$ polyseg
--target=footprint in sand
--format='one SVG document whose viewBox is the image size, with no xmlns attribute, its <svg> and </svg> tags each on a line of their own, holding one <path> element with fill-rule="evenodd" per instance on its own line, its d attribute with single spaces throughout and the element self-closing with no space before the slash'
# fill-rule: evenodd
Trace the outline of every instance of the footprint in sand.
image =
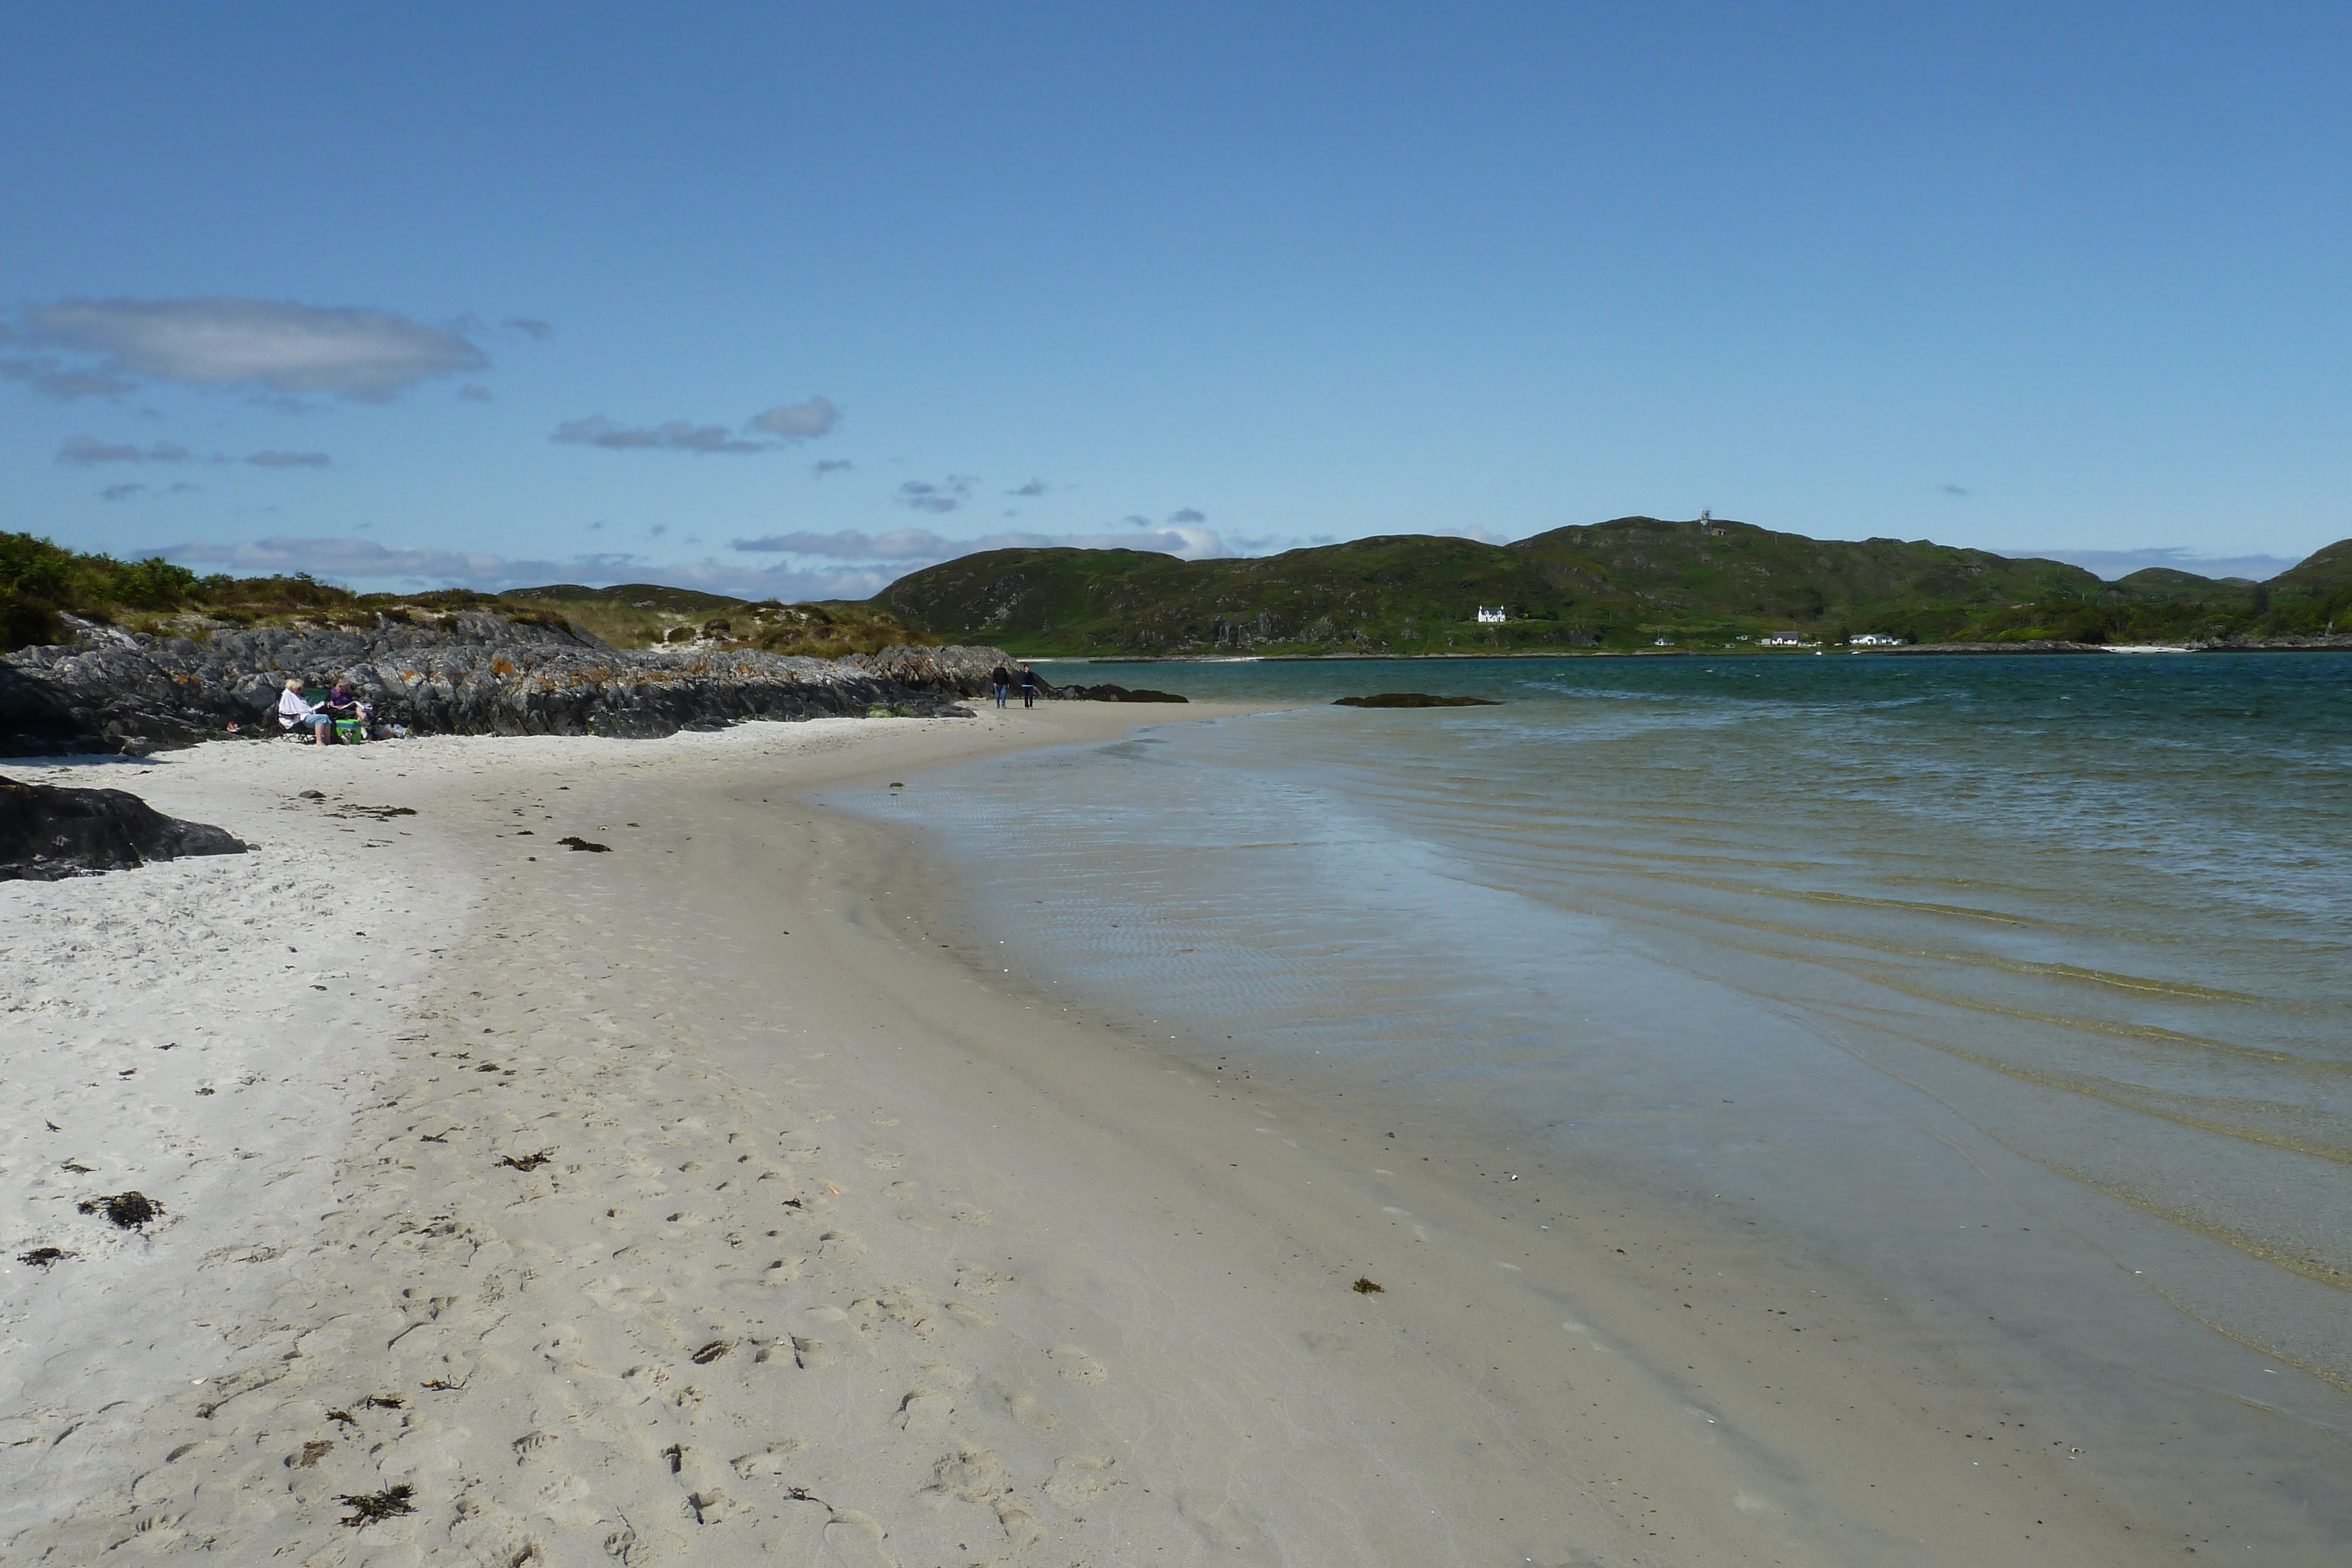
<svg viewBox="0 0 2352 1568">
<path fill-rule="evenodd" d="M 1029 1392 L 1016 1390 L 1006 1392 L 1002 1396 L 1008 1413 L 1021 1425 L 1039 1429 L 1050 1429 L 1059 1427 L 1060 1419 L 1057 1412 Z"/>
<path fill-rule="evenodd" d="M 884 1547 L 884 1533 L 878 1524 L 866 1515 L 847 1511 L 838 1511 L 824 1531 L 827 1555 L 842 1568 L 898 1568 L 898 1564 Z"/>
<path fill-rule="evenodd" d="M 780 1478 L 786 1473 L 792 1457 L 805 1447 L 802 1439 L 788 1437 L 771 1442 L 764 1449 L 739 1456 L 730 1462 L 730 1468 L 742 1479 Z"/>
<path fill-rule="evenodd" d="M 1066 1509 L 1075 1511 L 1093 1501 L 1118 1484 L 1106 1474 L 1116 1461 L 1106 1458 L 1083 1455 L 1066 1455 L 1057 1459 L 1054 1473 L 1042 1489 L 1047 1497 Z"/>
<path fill-rule="evenodd" d="M 952 1396 L 937 1391 L 919 1389 L 908 1394 L 903 1398 L 894 1418 L 895 1424 L 910 1434 L 932 1432 L 944 1427 L 955 1408 Z"/>
<path fill-rule="evenodd" d="M 967 1448 L 941 1458 L 935 1462 L 932 1480 L 922 1491 L 942 1500 L 950 1497 L 971 1502 L 984 1502 L 1010 1490 L 1005 1470 L 1000 1461 L 986 1448 Z"/>
<path fill-rule="evenodd" d="M 1008 1499 L 999 1500 L 996 1510 L 1001 1526 L 1015 1550 L 1027 1550 L 1045 1538 L 1047 1531 L 1028 1510 Z"/>
<path fill-rule="evenodd" d="M 956 1290 L 974 1294 L 993 1294 L 1000 1289 L 1000 1280 L 987 1270 L 965 1267 L 959 1270 L 954 1284 Z"/>
<path fill-rule="evenodd" d="M 1066 1380 L 1084 1385 L 1100 1384 L 1109 1375 L 1105 1368 L 1082 1348 L 1073 1345 L 1062 1345 L 1048 1352 L 1049 1359 L 1054 1362 L 1057 1374 Z"/>
</svg>

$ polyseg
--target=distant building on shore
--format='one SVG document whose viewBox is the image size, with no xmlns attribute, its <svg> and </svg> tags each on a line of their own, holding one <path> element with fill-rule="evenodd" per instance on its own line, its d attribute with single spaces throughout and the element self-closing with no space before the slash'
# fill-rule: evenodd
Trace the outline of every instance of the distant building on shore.
<svg viewBox="0 0 2352 1568">
<path fill-rule="evenodd" d="M 1808 642 L 1801 633 L 1794 632 L 1780 632 L 1766 636 L 1760 640 L 1759 646 L 1780 648 L 1813 646 L 1817 644 Z"/>
<path fill-rule="evenodd" d="M 1872 632 L 1856 634 L 1848 639 L 1849 645 L 1856 647 L 1882 647 L 1901 645 L 1903 641 L 1900 636 Z"/>
<path fill-rule="evenodd" d="M 1504 623 L 1507 619 L 1507 608 L 1500 606 L 1491 607 L 1481 605 L 1476 608 L 1476 620 L 1479 624 Z"/>
</svg>

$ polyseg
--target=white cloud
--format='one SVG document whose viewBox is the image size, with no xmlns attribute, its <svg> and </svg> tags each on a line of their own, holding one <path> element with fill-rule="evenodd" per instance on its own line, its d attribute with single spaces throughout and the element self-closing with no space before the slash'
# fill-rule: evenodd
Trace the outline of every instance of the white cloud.
<svg viewBox="0 0 2352 1568">
<path fill-rule="evenodd" d="M 2264 580 L 2297 564 L 2294 559 L 2256 554 L 2228 556 L 2201 555 L 2182 548 L 2156 548 L 2129 550 L 2081 549 L 2062 547 L 2038 549 L 2007 549 L 1992 552 L 2014 559 L 2044 559 L 2081 567 L 2109 581 L 2147 568 L 2164 568 L 2211 578 L 2236 577 Z"/>
<path fill-rule="evenodd" d="M 970 496 L 978 480 L 974 476 L 951 475 L 940 483 L 910 480 L 900 484 L 894 498 L 901 505 L 916 509 L 941 515 L 957 510 Z"/>
<path fill-rule="evenodd" d="M 309 573 L 333 580 L 371 580 L 411 585 L 468 587 L 485 591 L 601 577 L 615 580 L 625 577 L 637 558 L 626 555 L 589 555 L 561 560 L 516 559 L 490 553 L 389 546 L 362 539 L 276 537 L 236 543 L 187 542 L 141 551 L 176 562 L 248 575 Z"/>
<path fill-rule="evenodd" d="M 813 396 L 807 402 L 773 407 L 751 417 L 749 426 L 786 442 L 798 442 L 823 436 L 837 427 L 842 412 L 824 396 Z"/>
<path fill-rule="evenodd" d="M 1054 535 L 1032 532 L 1002 532 L 967 539 L 950 538 L 920 528 L 872 533 L 854 529 L 825 533 L 803 531 L 731 540 L 730 548 L 742 552 L 780 554 L 836 561 L 885 561 L 899 563 L 903 570 L 989 549 L 1053 548 L 1151 549 L 1194 560 L 1225 554 L 1223 542 L 1212 529 L 1175 526 L 1155 530 L 1095 534 Z"/>
<path fill-rule="evenodd" d="M 86 435 L 75 435 L 62 443 L 55 459 L 59 462 L 82 466 L 110 463 L 182 463 L 194 460 L 192 454 L 185 448 L 160 442 L 144 448 L 130 444 L 108 444 Z"/>
<path fill-rule="evenodd" d="M 22 336 L 27 342 L 96 358 L 98 365 L 80 373 L 120 380 L 136 375 L 194 385 L 247 385 L 283 392 L 333 392 L 362 400 L 382 400 L 425 378 L 481 370 L 488 362 L 479 349 L 460 335 L 382 310 L 226 298 L 165 299 L 68 299 L 26 308 L 21 315 Z"/>
<path fill-rule="evenodd" d="M 330 581 L 390 591 L 456 586 L 487 591 L 568 581 L 601 585 L 627 581 L 653 582 L 753 599 L 865 599 L 901 573 L 875 568 L 761 568 L 709 561 L 697 564 L 656 565 L 636 555 L 620 553 L 587 554 L 559 559 L 515 559 L 490 553 L 383 545 L 366 539 L 278 537 L 235 543 L 190 542 L 136 551 L 135 559 L 157 554 L 175 562 L 242 575 L 309 573 Z"/>
<path fill-rule="evenodd" d="M 726 426 L 674 420 L 656 425 L 626 426 L 600 414 L 562 423 L 549 438 L 558 444 L 583 444 L 615 450 L 673 450 L 702 455 L 717 454 L 747 455 L 782 449 L 827 434 L 840 423 L 840 410 L 821 395 L 804 403 L 774 407 L 751 417 L 740 433 Z"/>
</svg>

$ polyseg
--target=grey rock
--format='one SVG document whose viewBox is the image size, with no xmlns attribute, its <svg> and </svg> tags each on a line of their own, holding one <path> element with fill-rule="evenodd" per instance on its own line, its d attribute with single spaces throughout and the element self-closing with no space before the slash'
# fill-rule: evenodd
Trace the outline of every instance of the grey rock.
<svg viewBox="0 0 2352 1568">
<path fill-rule="evenodd" d="M 474 611 L 376 619 L 373 627 L 218 628 L 198 640 L 131 634 L 112 628 L 73 643 L 22 650 L 0 661 L 0 756 L 98 750 L 140 753 L 236 736 L 278 737 L 275 701 L 287 677 L 318 687 L 346 679 L 377 718 L 420 733 L 589 735 L 641 739 L 747 720 L 863 715 L 878 707 L 924 716 L 971 715 L 952 699 L 969 692 L 968 670 L 985 672 L 1000 655 L 988 649 L 889 649 L 882 654 L 832 661 L 745 651 L 619 650 L 564 627 Z"/>
<path fill-rule="evenodd" d="M 0 880 L 56 880 L 85 873 L 125 869 L 154 861 L 189 856 L 245 852 L 247 846 L 219 828 L 165 817 L 134 795 L 122 790 L 44 786 L 0 777 Z"/>
</svg>

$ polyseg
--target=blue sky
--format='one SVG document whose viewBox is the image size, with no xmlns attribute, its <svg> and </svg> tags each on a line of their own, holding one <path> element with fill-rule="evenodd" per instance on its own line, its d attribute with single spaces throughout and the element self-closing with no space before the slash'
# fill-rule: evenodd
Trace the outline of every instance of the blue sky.
<svg viewBox="0 0 2352 1568">
<path fill-rule="evenodd" d="M 1500 540 L 1625 514 L 1724 516 L 1828 538 L 1893 536 L 2009 549 L 2289 559 L 2352 532 L 2352 7 L 2244 5 L 93 5 L 12 7 L 0 68 L 0 527 L 229 570 L 304 570 L 368 587 L 654 579 L 750 593 L 862 594 L 924 562 L 1008 537 L 1240 554 L 1378 533 L 1457 532 Z"/>
</svg>

